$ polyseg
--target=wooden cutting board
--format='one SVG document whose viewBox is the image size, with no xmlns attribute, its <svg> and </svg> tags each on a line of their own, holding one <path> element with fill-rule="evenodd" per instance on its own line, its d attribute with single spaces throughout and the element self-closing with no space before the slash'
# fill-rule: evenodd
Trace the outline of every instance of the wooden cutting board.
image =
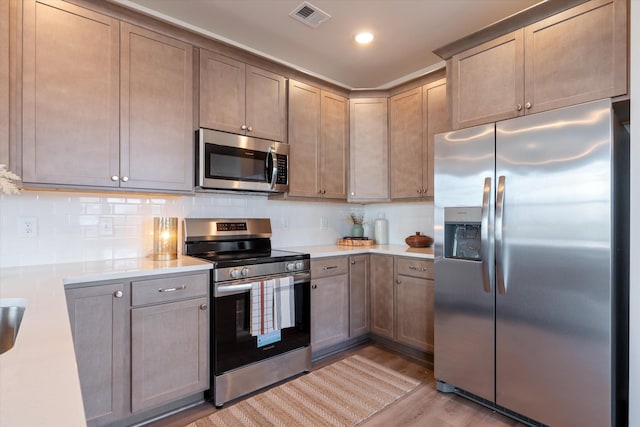
<svg viewBox="0 0 640 427">
<path fill-rule="evenodd" d="M 338 245 L 345 246 L 356 246 L 369 247 L 374 245 L 374 240 L 370 239 L 365 240 L 363 239 L 348 239 L 340 238 L 342 239 L 338 239 Z"/>
</svg>

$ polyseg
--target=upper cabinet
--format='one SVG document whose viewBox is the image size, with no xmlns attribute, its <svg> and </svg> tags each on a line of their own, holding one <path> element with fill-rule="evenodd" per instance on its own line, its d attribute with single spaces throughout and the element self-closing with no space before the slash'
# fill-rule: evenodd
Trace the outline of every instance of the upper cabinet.
<svg viewBox="0 0 640 427">
<path fill-rule="evenodd" d="M 389 201 L 388 126 L 387 108 L 388 98 L 357 98 L 350 100 L 350 164 L 349 191 L 348 200 L 354 202 L 379 201 Z"/>
<path fill-rule="evenodd" d="M 451 97 L 452 127 L 456 129 L 553 109 L 607 97 L 627 94 L 627 0 L 592 0 L 501 37 L 453 56 L 449 62 L 448 73 Z"/>
<path fill-rule="evenodd" d="M 287 121 L 286 115 L 285 78 L 276 74 L 200 48 L 200 127 L 214 129 L 282 142 L 286 141 Z"/>
<path fill-rule="evenodd" d="M 289 80 L 289 115 L 290 173 L 290 181 L 289 196 L 295 196 L 340 199 L 346 199 L 347 185 L 348 119 L 348 101 L 345 97 L 293 80 Z"/>
<path fill-rule="evenodd" d="M 10 89 L 9 46 L 10 35 L 9 14 L 9 1 L 2 1 L 0 4 L 0 164 L 5 164 L 9 170 L 12 166 L 9 157 L 9 116 L 10 106 L 9 95 Z"/>
<path fill-rule="evenodd" d="M 119 40 L 120 34 L 119 21 L 63 2 L 46 2 L 24 1 L 23 6 L 24 21 L 23 44 L 23 107 L 22 128 L 23 183 L 60 184 L 119 187 L 119 75 L 120 71 Z"/>
<path fill-rule="evenodd" d="M 399 199 L 433 197 L 433 151 L 434 135 L 448 130 L 448 121 L 446 91 L 446 80 L 442 79 L 417 88 L 390 97 L 389 125 L 390 129 L 390 149 L 391 199 Z"/>
<path fill-rule="evenodd" d="M 422 86 L 414 89 L 391 97 L 389 103 L 390 164 L 390 170 L 391 180 L 390 184 L 391 198 L 413 198 L 422 196 L 423 190 L 422 164 L 424 160 L 425 142 L 423 130 L 423 105 Z"/>
<path fill-rule="evenodd" d="M 166 190 L 192 190 L 194 183 L 194 159 L 193 86 L 193 46 L 126 23 L 121 24 L 120 137 L 120 163 L 121 187 Z"/>
<path fill-rule="evenodd" d="M 111 18 L 64 2 L 46 1 L 24 1 L 22 154 L 23 158 L 23 183 L 180 191 L 191 191 L 193 187 L 193 68 L 192 47 L 177 40 L 115 20 Z"/>
</svg>

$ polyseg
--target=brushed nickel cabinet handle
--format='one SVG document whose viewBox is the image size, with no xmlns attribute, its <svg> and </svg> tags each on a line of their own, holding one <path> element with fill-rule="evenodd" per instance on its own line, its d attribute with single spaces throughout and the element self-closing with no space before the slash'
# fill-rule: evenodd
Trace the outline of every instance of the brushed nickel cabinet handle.
<svg viewBox="0 0 640 427">
<path fill-rule="evenodd" d="M 129 177 L 127 176 L 123 176 L 122 178 L 121 176 L 121 181 L 123 182 L 127 182 L 129 179 Z"/>
<path fill-rule="evenodd" d="M 324 265 L 323 270 L 328 271 L 326 270 L 336 269 L 338 268 L 337 264 L 336 266 L 325 266 Z"/>
<path fill-rule="evenodd" d="M 527 102 L 525 105 L 526 110 L 527 109 L 531 109 L 532 108 L 532 104 L 531 102 Z"/>
<path fill-rule="evenodd" d="M 208 307 L 206 303 L 204 303 L 199 306 L 200 310 L 206 310 Z"/>
<path fill-rule="evenodd" d="M 412 265 L 411 266 L 410 264 L 409 269 L 414 270 L 419 270 L 419 268 Z"/>
<path fill-rule="evenodd" d="M 173 292 L 181 290 L 185 290 L 187 288 L 186 284 L 181 286 L 170 288 L 160 288 L 159 287 L 158 292 Z"/>
<path fill-rule="evenodd" d="M 516 110 L 519 111 L 523 110 L 522 109 L 522 104 L 517 104 L 516 106 Z"/>
<path fill-rule="evenodd" d="M 113 295 L 116 298 L 121 298 L 123 296 L 123 292 L 119 290 L 117 291 L 115 291 Z"/>
<path fill-rule="evenodd" d="M 247 130 L 247 125 L 243 125 L 245 124 L 241 125 L 241 130 Z"/>
<path fill-rule="evenodd" d="M 111 175 L 111 180 L 115 182 L 115 181 L 119 181 L 119 176 L 115 175 L 113 175 L 112 177 Z"/>
</svg>

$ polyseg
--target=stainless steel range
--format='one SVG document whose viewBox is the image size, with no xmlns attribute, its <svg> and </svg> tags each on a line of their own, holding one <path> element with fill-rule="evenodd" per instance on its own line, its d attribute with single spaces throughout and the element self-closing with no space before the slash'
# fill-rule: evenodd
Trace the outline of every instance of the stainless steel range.
<svg viewBox="0 0 640 427">
<path fill-rule="evenodd" d="M 271 227 L 269 218 L 254 219 L 184 219 L 184 254 L 213 262 L 211 289 L 213 310 L 211 310 L 211 387 L 206 396 L 218 407 L 231 400 L 311 369 L 310 324 L 310 256 L 306 254 L 271 249 Z"/>
</svg>

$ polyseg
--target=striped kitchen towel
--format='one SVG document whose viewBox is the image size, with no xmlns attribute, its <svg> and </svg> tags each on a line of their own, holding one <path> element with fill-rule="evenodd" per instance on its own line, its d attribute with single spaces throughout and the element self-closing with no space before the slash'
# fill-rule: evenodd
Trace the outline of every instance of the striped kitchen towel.
<svg viewBox="0 0 640 427">
<path fill-rule="evenodd" d="M 257 282 L 253 282 L 250 295 L 251 303 L 251 335 L 256 336 L 268 333 L 274 331 L 274 289 L 276 285 L 276 280 L 264 280 Z"/>
</svg>

